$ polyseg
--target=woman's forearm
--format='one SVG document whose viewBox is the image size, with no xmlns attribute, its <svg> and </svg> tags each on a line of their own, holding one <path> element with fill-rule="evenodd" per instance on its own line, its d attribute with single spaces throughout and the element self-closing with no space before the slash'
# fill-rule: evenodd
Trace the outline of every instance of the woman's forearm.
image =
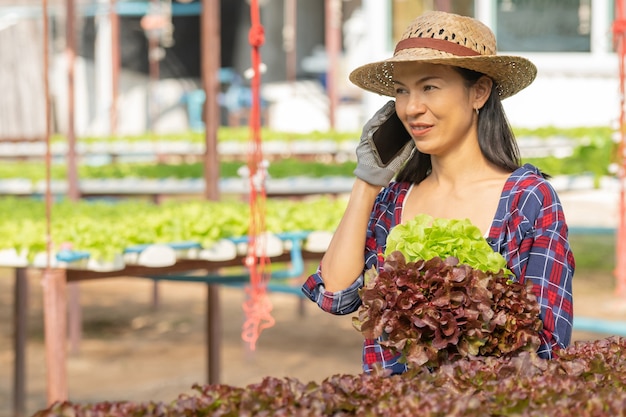
<svg viewBox="0 0 626 417">
<path fill-rule="evenodd" d="M 369 184 L 357 178 L 354 183 L 346 210 L 335 232 L 321 263 L 321 273 L 325 289 L 332 292 L 342 290 L 350 286 L 363 271 L 365 246 L 367 226 L 376 197 L 380 191 L 382 187 Z"/>
</svg>

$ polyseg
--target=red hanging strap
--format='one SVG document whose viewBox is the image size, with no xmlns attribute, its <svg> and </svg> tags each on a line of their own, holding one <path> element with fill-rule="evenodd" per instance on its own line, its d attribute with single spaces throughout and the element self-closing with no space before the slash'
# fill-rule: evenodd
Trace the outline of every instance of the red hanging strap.
<svg viewBox="0 0 626 417">
<path fill-rule="evenodd" d="M 250 220 L 248 236 L 248 251 L 246 259 L 246 263 L 250 276 L 250 283 L 246 288 L 247 298 L 243 306 L 246 317 L 242 331 L 242 339 L 249 344 L 251 350 L 255 350 L 256 343 L 262 330 L 272 326 L 275 322 L 271 314 L 272 306 L 267 294 L 267 284 L 269 280 L 269 262 L 263 237 L 265 230 L 265 207 L 266 195 L 265 182 L 267 174 L 263 161 L 261 134 L 260 90 L 261 68 L 260 48 L 264 42 L 264 29 L 260 22 L 259 6 L 257 0 L 251 0 L 250 4 L 251 12 L 251 28 L 249 34 L 249 42 L 252 48 L 252 63 L 253 77 L 251 81 L 252 104 L 249 120 L 251 138 L 248 159 Z"/>
<path fill-rule="evenodd" d="M 616 266 L 615 275 L 617 283 L 616 288 L 616 292 L 618 296 L 626 296 L 626 195 L 625 184 L 626 178 L 626 130 L 625 97 L 626 92 L 624 81 L 626 74 L 625 62 L 626 48 L 626 13 L 624 0 L 617 0 L 615 4 L 615 18 L 612 27 L 615 48 L 618 55 L 619 77 L 620 104 L 619 121 L 620 142 L 618 148 L 618 158 L 619 170 L 618 174 L 620 182 L 619 211 L 619 217 L 616 247 Z"/>
</svg>

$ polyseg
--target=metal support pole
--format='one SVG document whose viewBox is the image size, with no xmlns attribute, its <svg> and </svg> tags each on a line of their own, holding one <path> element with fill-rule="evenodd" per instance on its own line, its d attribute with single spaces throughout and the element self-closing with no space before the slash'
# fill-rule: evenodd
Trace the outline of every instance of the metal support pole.
<svg viewBox="0 0 626 417">
<path fill-rule="evenodd" d="M 68 334 L 70 347 L 70 351 L 73 355 L 79 353 L 82 337 L 82 307 L 80 301 L 80 283 L 76 282 L 67 284 L 68 293 Z"/>
<path fill-rule="evenodd" d="M 14 368 L 14 417 L 24 417 L 26 412 L 25 405 L 26 401 L 25 392 L 26 382 L 25 378 L 26 358 L 26 349 L 28 329 L 28 282 L 25 268 L 15 268 L 15 275 L 14 300 L 14 353 L 15 357 Z"/>
<path fill-rule="evenodd" d="M 625 98 L 626 90 L 625 86 L 626 66 L 625 60 L 626 50 L 626 0 L 617 0 L 615 3 L 615 21 L 613 25 L 613 29 L 616 51 L 618 54 L 619 72 L 620 80 L 619 84 L 620 98 L 620 143 L 618 148 L 619 174 L 620 185 L 619 206 L 618 210 L 619 216 L 616 247 L 616 267 L 615 274 L 617 282 L 616 288 L 616 292 L 618 296 L 626 297 L 626 189 L 626 129 Z"/>
<path fill-rule="evenodd" d="M 216 384 L 220 382 L 221 366 L 221 338 L 222 334 L 221 323 L 221 317 L 219 291 L 219 285 L 207 284 L 207 310 L 206 325 L 207 369 L 207 374 L 208 384 Z"/>
</svg>

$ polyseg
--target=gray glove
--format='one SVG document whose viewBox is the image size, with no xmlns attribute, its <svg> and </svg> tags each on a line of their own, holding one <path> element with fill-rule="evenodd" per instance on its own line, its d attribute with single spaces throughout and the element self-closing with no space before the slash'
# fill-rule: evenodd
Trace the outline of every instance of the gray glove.
<svg viewBox="0 0 626 417">
<path fill-rule="evenodd" d="M 414 142 L 395 114 L 395 101 L 390 100 L 380 109 L 374 115 L 364 126 L 359 144 L 356 149 L 357 161 L 357 166 L 354 173 L 357 177 L 373 185 L 387 186 L 404 164 L 411 156 L 415 148 Z"/>
</svg>

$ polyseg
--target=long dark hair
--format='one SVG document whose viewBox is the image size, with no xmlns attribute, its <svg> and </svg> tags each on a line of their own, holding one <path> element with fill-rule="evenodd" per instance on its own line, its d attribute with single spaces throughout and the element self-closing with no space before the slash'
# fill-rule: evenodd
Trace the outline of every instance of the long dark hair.
<svg viewBox="0 0 626 417">
<path fill-rule="evenodd" d="M 478 139 L 480 150 L 488 161 L 505 170 L 512 172 L 521 166 L 520 152 L 512 130 L 504 111 L 498 92 L 497 86 L 494 82 L 491 90 L 491 94 L 480 112 L 478 120 Z M 419 183 L 428 176 L 432 168 L 430 155 L 417 150 L 397 175 L 396 180 L 400 182 L 408 182 Z M 483 74 L 469 69 L 454 67 L 464 78 L 468 88 L 474 85 Z"/>
</svg>

